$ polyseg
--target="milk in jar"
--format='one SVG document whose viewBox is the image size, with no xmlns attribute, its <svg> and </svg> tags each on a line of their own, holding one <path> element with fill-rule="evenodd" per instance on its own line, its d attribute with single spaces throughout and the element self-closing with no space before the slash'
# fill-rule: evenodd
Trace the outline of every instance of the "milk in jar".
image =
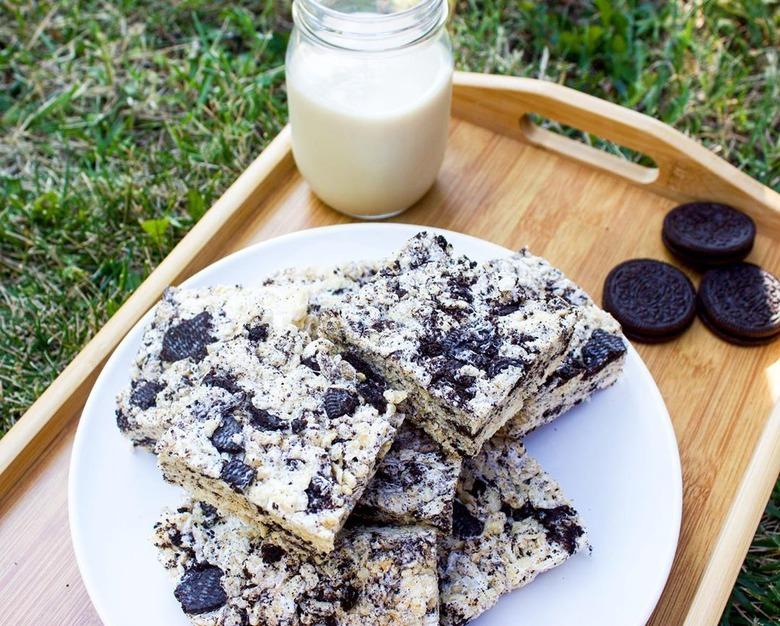
<svg viewBox="0 0 780 626">
<path fill-rule="evenodd" d="M 366 0 L 294 0 L 295 27 L 287 55 L 287 88 L 294 157 L 299 170 L 315 194 L 330 206 L 351 216 L 372 219 L 398 214 L 419 200 L 434 182 L 442 162 L 447 139 L 453 65 L 451 47 L 445 28 L 447 0 L 424 0 L 417 2 Z"/>
</svg>

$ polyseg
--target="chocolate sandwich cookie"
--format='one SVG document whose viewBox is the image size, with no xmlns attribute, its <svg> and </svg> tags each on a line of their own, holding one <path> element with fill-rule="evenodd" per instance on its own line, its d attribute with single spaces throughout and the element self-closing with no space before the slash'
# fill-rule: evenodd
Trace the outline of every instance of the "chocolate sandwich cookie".
<svg viewBox="0 0 780 626">
<path fill-rule="evenodd" d="M 689 265 L 702 268 L 722 266 L 738 262 L 745 258 L 752 249 L 756 233 L 755 224 L 749 216 L 727 205 L 707 202 L 694 202 L 677 206 L 667 214 L 663 222 L 662 239 L 667 248 L 678 258 Z"/>
<path fill-rule="evenodd" d="M 731 343 L 748 346 L 765 344 L 780 336 L 780 279 L 758 266 L 748 263 L 741 263 L 723 268 L 714 269 L 705 273 L 701 283 L 697 300 L 697 308 L 701 319 L 716 335 Z"/>
<path fill-rule="evenodd" d="M 684 273 L 667 263 L 650 259 L 634 259 L 618 264 L 608 275 L 604 284 L 603 307 L 619 321 L 627 338 L 646 343 L 657 343 L 669 340 L 680 334 L 690 326 L 695 316 L 695 291 L 691 282 Z"/>
</svg>

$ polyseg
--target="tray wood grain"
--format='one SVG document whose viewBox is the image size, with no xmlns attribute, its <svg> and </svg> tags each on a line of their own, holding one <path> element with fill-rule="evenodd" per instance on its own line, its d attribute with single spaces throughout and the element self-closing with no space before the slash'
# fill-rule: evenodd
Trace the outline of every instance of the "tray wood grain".
<svg viewBox="0 0 780 626">
<path fill-rule="evenodd" d="M 448 149 L 438 183 L 418 204 L 396 221 L 447 228 L 472 234 L 514 249 L 526 244 L 564 270 L 600 300 L 602 279 L 610 268 L 627 257 L 648 256 L 671 261 L 658 236 L 664 213 L 678 201 L 699 198 L 728 202 L 749 212 L 760 225 L 752 260 L 780 273 L 780 198 L 683 135 L 648 117 L 556 85 L 525 79 L 458 74 Z M 200 221 L 0 443 L 0 585 L 15 592 L 6 598 L 4 618 L 15 624 L 99 624 L 81 581 L 73 557 L 67 522 L 67 465 L 80 410 L 105 359 L 133 324 L 156 301 L 165 285 L 176 284 L 217 258 L 258 241 L 295 230 L 350 221 L 317 201 L 297 172 L 290 152 L 289 131 L 285 129 Z M 670 579 L 650 623 L 661 626 L 716 624 L 780 467 L 780 342 L 756 350 L 721 343 L 697 322 L 682 338 L 666 345 L 637 346 L 655 378 L 669 407 L 680 448 L 684 482 L 684 508 L 680 543 Z M 538 113 L 649 154 L 659 167 L 639 167 L 531 125 L 528 113 Z"/>
</svg>

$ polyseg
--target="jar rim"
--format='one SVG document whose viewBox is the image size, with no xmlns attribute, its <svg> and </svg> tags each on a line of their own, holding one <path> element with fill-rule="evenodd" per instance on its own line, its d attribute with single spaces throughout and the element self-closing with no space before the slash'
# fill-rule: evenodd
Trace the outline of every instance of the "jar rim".
<svg viewBox="0 0 780 626">
<path fill-rule="evenodd" d="M 315 5 L 325 13 L 340 17 L 344 16 L 351 20 L 357 21 L 384 20 L 388 21 L 401 16 L 411 14 L 419 11 L 423 7 L 440 4 L 447 0 L 421 0 L 416 4 L 398 11 L 382 13 L 348 12 L 340 11 L 324 3 L 323 0 L 306 0 L 306 3 Z M 293 0 L 297 3 L 301 0 Z"/>
<path fill-rule="evenodd" d="M 333 49 L 366 52 L 384 52 L 398 50 L 419 44 L 433 37 L 446 24 L 449 8 L 447 0 L 422 0 L 413 6 L 390 13 L 375 12 L 353 12 L 341 11 L 325 4 L 320 0 L 293 0 L 293 19 L 296 26 L 306 35 L 320 44 Z"/>
</svg>

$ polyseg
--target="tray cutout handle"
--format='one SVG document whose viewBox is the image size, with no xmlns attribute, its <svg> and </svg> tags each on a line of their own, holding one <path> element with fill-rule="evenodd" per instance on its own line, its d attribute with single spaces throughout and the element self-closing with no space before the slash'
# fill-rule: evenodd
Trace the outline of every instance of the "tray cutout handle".
<svg viewBox="0 0 780 626">
<path fill-rule="evenodd" d="M 532 120 L 531 113 L 525 113 L 519 120 L 520 128 L 526 140 L 533 145 L 549 150 L 589 166 L 604 170 L 627 179 L 638 185 L 647 185 L 657 182 L 659 175 L 659 168 L 646 166 L 626 160 L 596 147 L 588 145 L 581 141 L 544 128 Z M 647 154 L 641 153 L 645 157 L 650 158 Z M 578 127 L 574 129 L 583 132 Z"/>
<path fill-rule="evenodd" d="M 472 123 L 608 173 L 677 202 L 705 200 L 729 204 L 745 211 L 768 233 L 780 233 L 780 194 L 754 180 L 695 141 L 654 118 L 552 82 L 517 77 L 455 72 L 453 95 L 453 112 L 458 117 Z M 649 168 L 616 158 L 597 149 L 573 141 L 534 125 L 526 119 L 529 114 L 536 114 L 592 134 L 651 157 L 658 168 Z"/>
</svg>

